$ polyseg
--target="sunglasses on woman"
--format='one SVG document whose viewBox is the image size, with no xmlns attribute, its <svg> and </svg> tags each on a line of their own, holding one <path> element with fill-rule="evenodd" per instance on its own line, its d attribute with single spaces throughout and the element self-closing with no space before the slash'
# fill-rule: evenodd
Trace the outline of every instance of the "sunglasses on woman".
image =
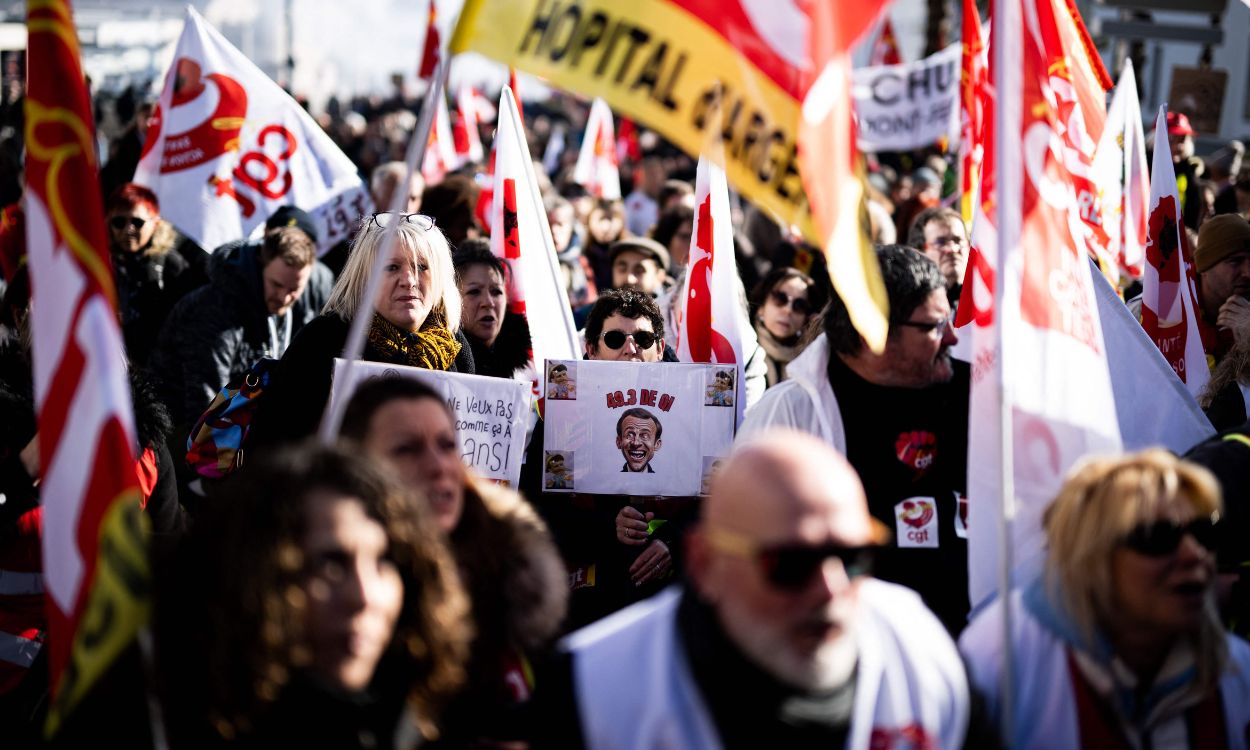
<svg viewBox="0 0 1250 750">
<path fill-rule="evenodd" d="M 658 339 L 654 333 L 642 330 L 628 334 L 619 330 L 611 330 L 601 334 L 602 341 L 609 349 L 618 350 L 624 346 L 627 338 L 631 338 L 639 349 L 649 349 Z"/>
<path fill-rule="evenodd" d="M 805 315 L 810 314 L 810 307 L 807 299 L 802 297 L 796 297 L 792 298 L 785 293 L 779 290 L 772 290 L 769 294 L 771 301 L 779 307 L 792 309 L 796 314 Z"/>
<path fill-rule="evenodd" d="M 109 224 L 114 230 L 121 231 L 129 227 L 137 231 L 142 229 L 148 222 L 148 220 L 133 216 L 122 216 L 114 216 L 109 219 Z"/>
<path fill-rule="evenodd" d="M 1164 557 L 1176 553 L 1185 535 L 1192 535 L 1197 542 L 1208 551 L 1214 551 L 1217 545 L 1219 513 L 1213 513 L 1210 517 L 1196 519 L 1184 524 L 1163 520 L 1138 525 L 1127 534 L 1122 541 L 1123 546 L 1140 554 L 1151 557 Z"/>
<path fill-rule="evenodd" d="M 424 231 L 430 231 L 435 225 L 435 218 L 417 213 L 407 213 L 391 211 L 373 213 L 369 218 L 370 223 L 384 229 L 397 221 L 413 224 Z"/>
<path fill-rule="evenodd" d="M 762 546 L 742 534 L 724 529 L 708 529 L 707 538 L 712 546 L 724 552 L 752 559 L 767 582 L 780 591 L 797 592 L 806 588 L 827 560 L 835 558 L 840 560 L 848 580 L 871 575 L 877 545 L 848 546 L 831 543 L 814 546 L 794 544 Z"/>
</svg>

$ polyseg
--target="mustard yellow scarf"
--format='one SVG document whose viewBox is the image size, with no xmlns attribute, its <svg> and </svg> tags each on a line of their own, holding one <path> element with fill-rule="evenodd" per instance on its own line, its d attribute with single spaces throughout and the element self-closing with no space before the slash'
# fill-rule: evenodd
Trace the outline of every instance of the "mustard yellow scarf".
<svg viewBox="0 0 1250 750">
<path fill-rule="evenodd" d="M 386 320 L 376 313 L 369 330 L 368 345 L 386 361 L 405 364 L 426 369 L 446 371 L 451 367 L 462 347 L 440 318 L 431 316 L 421 330 L 416 332 L 405 331 Z"/>
</svg>

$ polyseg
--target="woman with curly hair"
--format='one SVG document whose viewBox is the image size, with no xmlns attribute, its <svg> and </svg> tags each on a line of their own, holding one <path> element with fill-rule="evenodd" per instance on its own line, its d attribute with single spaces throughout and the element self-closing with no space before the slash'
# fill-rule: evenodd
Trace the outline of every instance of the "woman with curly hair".
<svg viewBox="0 0 1250 750">
<path fill-rule="evenodd" d="M 368 459 L 339 449 L 308 445 L 276 453 L 247 467 L 229 500 L 201 523 L 183 546 L 158 599 L 158 656 L 164 677 L 173 746 L 411 747 L 422 738 L 436 737 L 440 711 L 462 682 L 470 632 L 467 600 L 434 518 L 421 501 Z"/>
<path fill-rule="evenodd" d="M 352 397 L 344 417 L 342 436 L 390 465 L 406 483 L 422 488 L 435 518 L 447 537 L 471 599 L 476 635 L 472 643 L 465 691 L 448 707 L 441 747 L 493 746 L 527 742 L 530 735 L 529 699 L 534 687 L 534 665 L 542 660 L 558 632 L 566 611 L 568 591 L 566 570 L 543 521 L 518 493 L 478 479 L 463 464 L 453 419 L 443 399 L 426 385 L 409 379 L 379 378 L 364 382 Z"/>
<path fill-rule="evenodd" d="M 1090 460 L 1072 473 L 1043 518 L 1046 548 L 1041 575 L 1011 594 L 1014 614 L 1010 642 L 1004 644 L 1001 599 L 984 609 L 959 639 L 972 680 L 987 698 L 989 713 L 996 718 L 1004 711 L 999 690 L 1004 650 L 1011 648 L 1016 681 L 1009 693 L 1013 699 L 1014 736 L 1004 738 L 1007 748 L 1163 748 L 1245 747 L 1246 729 L 1250 724 L 1250 645 L 1224 631 L 1215 608 L 1216 554 L 1222 506 L 1219 487 L 1209 472 L 1157 448 L 1121 457 Z"/>
</svg>

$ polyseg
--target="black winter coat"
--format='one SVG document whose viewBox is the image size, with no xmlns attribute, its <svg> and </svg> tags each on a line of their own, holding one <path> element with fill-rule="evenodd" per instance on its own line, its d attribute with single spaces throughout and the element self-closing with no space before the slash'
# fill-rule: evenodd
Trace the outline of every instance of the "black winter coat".
<svg viewBox="0 0 1250 750">
<path fill-rule="evenodd" d="M 328 313 L 319 316 L 304 327 L 275 368 L 253 421 L 247 441 L 252 448 L 272 446 L 301 440 L 315 433 L 330 397 L 334 359 L 340 357 L 350 331 L 350 323 L 336 314 Z M 475 374 L 475 369 L 471 347 L 463 333 L 458 331 L 455 336 L 462 348 L 448 371 Z M 407 363 L 389 359 L 366 344 L 362 359 L 368 361 L 401 364 Z"/>
<path fill-rule="evenodd" d="M 190 293 L 175 306 L 161 332 L 150 366 L 160 382 L 160 396 L 169 408 L 176 425 L 187 425 L 196 420 L 224 385 L 243 376 L 259 358 L 272 356 L 268 313 L 265 305 L 259 242 L 237 242 L 224 245 L 214 252 L 209 267 L 210 283 Z M 304 292 L 292 307 L 292 339 L 308 323 L 314 319 L 328 298 L 333 282 L 331 272 L 319 262 L 314 267 Z"/>
</svg>

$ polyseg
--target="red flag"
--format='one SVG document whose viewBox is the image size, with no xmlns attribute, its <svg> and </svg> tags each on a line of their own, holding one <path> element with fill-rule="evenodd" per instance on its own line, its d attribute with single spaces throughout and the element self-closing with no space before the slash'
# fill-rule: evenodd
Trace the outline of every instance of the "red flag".
<svg viewBox="0 0 1250 750">
<path fill-rule="evenodd" d="M 858 161 L 850 96 L 850 49 L 878 14 L 885 0 L 844 3 L 821 0 L 811 3 L 809 48 L 812 64 L 807 73 L 799 132 L 800 171 L 816 224 L 827 241 L 823 243 L 834 288 L 845 303 L 852 321 L 871 349 L 882 352 L 888 330 L 886 310 L 888 304 L 874 253 L 859 223 L 864 184 L 857 172 Z"/>
<path fill-rule="evenodd" d="M 480 95 L 470 87 L 462 86 L 457 95 L 457 118 L 453 127 L 456 156 L 464 163 L 481 163 L 484 157 L 484 152 L 478 128 L 480 109 L 477 104 L 477 99 Z"/>
<path fill-rule="evenodd" d="M 517 72 L 515 67 L 509 67 L 509 87 L 513 93 L 517 111 L 521 118 L 523 123 L 523 107 L 517 82 Z"/>
<path fill-rule="evenodd" d="M 884 19 L 879 36 L 872 48 L 869 65 L 873 66 L 901 64 L 903 61 L 897 43 L 896 37 L 888 14 Z"/>
<path fill-rule="evenodd" d="M 31 283 L 35 391 L 38 413 L 45 583 L 49 621 L 49 670 L 55 696 L 48 727 L 53 729 L 127 644 L 147 617 L 145 595 L 148 573 L 135 458 L 136 436 L 99 191 L 91 108 L 80 65 L 77 35 L 68 1 L 28 2 L 28 88 L 25 108 L 27 141 L 25 210 Z"/>
<path fill-rule="evenodd" d="M 1070 7 L 1057 0 L 1019 0 L 1002 0 L 996 7 L 992 46 L 1005 54 L 1006 66 L 990 65 L 999 121 L 989 127 L 981 202 L 984 211 L 1009 205 L 992 227 L 978 219 L 974 227 L 974 245 L 959 311 L 961 318 L 972 318 L 972 353 L 972 383 L 969 419 L 969 454 L 980 457 L 969 465 L 969 585 L 973 604 L 984 601 L 998 586 L 998 514 L 1018 514 L 1012 526 L 1013 567 L 1026 579 L 1039 571 L 1042 555 L 1041 513 L 1057 492 L 1065 472 L 1085 455 L 1119 450 L 1121 438 L 1086 242 L 1079 189 L 1086 157 L 1078 142 L 1083 131 L 1076 110 L 1086 92 L 1078 59 L 1087 57 Z M 1002 505 L 1004 480 L 1010 472 L 1013 513 Z M 1013 445 L 1011 462 L 999 462 L 1004 439 Z M 993 307 L 994 284 L 1002 284 L 1002 307 Z M 1004 410 L 1009 414 L 1010 436 L 1000 432 Z"/>
<path fill-rule="evenodd" d="M 1180 199 L 1167 134 L 1166 121 L 1167 107 L 1160 107 L 1156 125 L 1150 191 L 1145 269 L 1142 278 L 1143 285 L 1141 315 L 1141 325 L 1195 399 L 1211 379 L 1200 331 L 1200 317 L 1194 277 L 1195 269 L 1181 217 Z"/>
<path fill-rule="evenodd" d="M 418 77 L 427 80 L 431 78 L 434 74 L 441 55 L 441 39 L 437 24 L 437 13 L 435 0 L 429 0 L 427 27 Z"/>
<path fill-rule="evenodd" d="M 573 181 L 586 187 L 587 191 L 595 197 L 616 200 L 621 199 L 620 180 L 612 110 L 602 98 L 596 98 L 592 103 L 583 136 L 582 144 L 572 177 Z"/>
<path fill-rule="evenodd" d="M 616 139 L 616 151 L 618 163 L 628 160 L 636 162 L 641 159 L 642 154 L 637 127 L 629 117 L 619 117 L 620 122 Z"/>
<path fill-rule="evenodd" d="M 964 0 L 963 9 L 960 107 L 961 111 L 960 167 L 961 187 L 961 214 L 966 224 L 972 224 L 974 215 L 974 205 L 979 188 L 980 175 L 985 154 L 984 145 L 984 124 L 989 108 L 989 88 L 987 50 L 975 0 Z"/>
</svg>

